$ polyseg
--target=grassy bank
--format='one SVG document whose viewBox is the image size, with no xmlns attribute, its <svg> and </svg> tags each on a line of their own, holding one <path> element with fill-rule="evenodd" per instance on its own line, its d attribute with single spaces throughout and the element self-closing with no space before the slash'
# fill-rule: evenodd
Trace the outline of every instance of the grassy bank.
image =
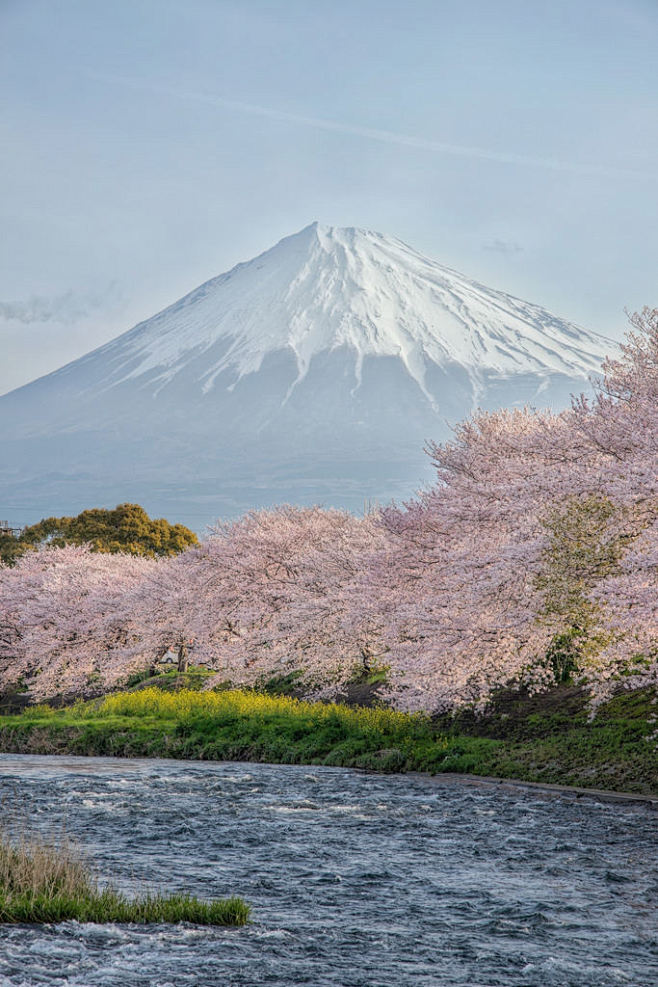
<svg viewBox="0 0 658 987">
<path fill-rule="evenodd" d="M 167 691 L 167 682 L 164 689 L 152 685 L 59 710 L 35 706 L 18 715 L 0 717 L 0 750 L 6 752 L 161 757 L 343 766 L 382 771 L 458 772 L 623 791 L 649 795 L 658 794 L 658 753 L 650 735 L 653 731 L 651 695 L 641 692 L 620 695 L 602 708 L 594 721 L 589 723 L 585 697 L 576 689 L 564 687 L 542 696 L 502 695 L 486 718 L 468 716 L 435 720 L 381 708 L 354 708 L 342 705 L 311 703 L 287 697 L 235 691 Z"/>
<path fill-rule="evenodd" d="M 200 925 L 243 925 L 248 921 L 249 907 L 239 898 L 206 902 L 187 895 L 149 895 L 131 900 L 111 888 L 100 889 L 92 873 L 67 843 L 48 843 L 33 837 L 14 840 L 4 833 L 0 837 L 0 923 L 49 923 L 70 920 L 94 923 L 169 923 L 189 922 Z"/>
</svg>

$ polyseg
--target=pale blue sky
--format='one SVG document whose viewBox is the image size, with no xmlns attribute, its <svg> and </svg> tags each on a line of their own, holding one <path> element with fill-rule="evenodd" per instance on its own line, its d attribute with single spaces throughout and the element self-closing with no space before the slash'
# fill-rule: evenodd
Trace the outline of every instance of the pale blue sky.
<svg viewBox="0 0 658 987">
<path fill-rule="evenodd" d="M 152 314 L 191 288 L 316 219 L 333 225 L 358 225 L 396 235 L 432 257 L 481 281 L 545 305 L 560 315 L 615 337 L 625 329 L 623 308 L 658 304 L 658 85 L 658 0 L 330 0 L 0 0 L 0 224 L 0 335 L 0 392 L 57 366 Z"/>
</svg>

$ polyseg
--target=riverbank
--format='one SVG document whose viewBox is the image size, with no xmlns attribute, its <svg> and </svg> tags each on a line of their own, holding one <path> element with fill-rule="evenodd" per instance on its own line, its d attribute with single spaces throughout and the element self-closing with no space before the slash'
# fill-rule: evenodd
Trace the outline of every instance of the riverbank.
<svg viewBox="0 0 658 987">
<path fill-rule="evenodd" d="M 447 772 L 654 796 L 658 794 L 658 751 L 650 736 L 654 731 L 652 697 L 644 692 L 622 694 L 601 708 L 596 718 L 589 723 L 585 697 L 576 689 L 563 687 L 541 696 L 503 695 L 486 717 L 462 716 L 436 719 L 384 709 L 304 702 L 290 697 L 238 691 L 170 691 L 150 683 L 146 688 L 113 694 L 104 698 L 59 709 L 42 706 L 28 707 L 22 714 L 0 717 L 0 751 L 7 753 L 60 754 L 243 761 L 352 767 L 381 772 L 421 771 L 436 774 Z"/>
</svg>

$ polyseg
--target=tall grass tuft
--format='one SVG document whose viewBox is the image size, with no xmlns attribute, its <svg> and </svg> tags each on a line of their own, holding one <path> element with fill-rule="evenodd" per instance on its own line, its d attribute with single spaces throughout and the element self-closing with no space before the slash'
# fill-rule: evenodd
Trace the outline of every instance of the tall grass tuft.
<svg viewBox="0 0 658 987">
<path fill-rule="evenodd" d="M 22 835 L 14 841 L 6 831 L 0 830 L 0 895 L 7 896 L 25 895 L 32 896 L 43 895 L 50 898 L 60 895 L 72 897 L 95 894 L 98 890 L 93 876 L 70 843 L 63 838 L 58 841 L 49 842 L 35 836 Z"/>
<path fill-rule="evenodd" d="M 22 835 L 15 841 L 6 831 L 0 830 L 0 923 L 46 923 L 74 920 L 95 923 L 169 923 L 189 922 L 200 925 L 244 925 L 248 920 L 250 907 L 238 898 L 206 902 L 187 895 L 148 895 L 132 900 L 110 887 L 101 890 L 94 875 L 68 841 L 47 841 L 35 836 Z"/>
</svg>

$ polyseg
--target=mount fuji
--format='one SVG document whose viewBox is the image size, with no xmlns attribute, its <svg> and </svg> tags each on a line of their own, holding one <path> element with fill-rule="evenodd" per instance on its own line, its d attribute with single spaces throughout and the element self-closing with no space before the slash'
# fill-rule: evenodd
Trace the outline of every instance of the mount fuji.
<svg viewBox="0 0 658 987">
<path fill-rule="evenodd" d="M 564 407 L 571 392 L 583 390 L 613 343 L 557 317 L 542 308 L 476 282 L 425 257 L 397 239 L 366 230 L 329 227 L 314 223 L 258 256 L 209 281 L 163 311 L 83 357 L 0 398 L 0 426 L 5 437 L 0 473 L 0 511 L 27 520 L 130 500 L 200 530 L 212 519 L 279 502 L 318 503 L 362 510 L 365 501 L 409 496 L 430 474 L 421 449 L 428 439 L 446 439 L 453 423 L 477 408 L 526 405 Z"/>
</svg>

